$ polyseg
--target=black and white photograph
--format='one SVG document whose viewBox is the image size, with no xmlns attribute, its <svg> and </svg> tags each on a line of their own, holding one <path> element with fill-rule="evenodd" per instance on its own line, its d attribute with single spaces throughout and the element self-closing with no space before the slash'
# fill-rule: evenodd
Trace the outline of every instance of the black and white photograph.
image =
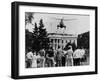
<svg viewBox="0 0 100 81">
<path fill-rule="evenodd" d="M 79 75 L 92 74 L 97 74 L 97 7 L 89 6 L 69 5 L 54 4 L 42 3 L 37 3 L 17 2 L 13 2 L 12 5 L 12 62 L 12 78 L 19 78 L 17 79 L 24 78 L 38 78 L 45 77 L 66 76 Z"/>
<path fill-rule="evenodd" d="M 86 14 L 64 14 L 54 13 L 56 14 L 50 13 L 32 12 L 25 12 L 25 68 L 37 68 L 62 67 L 66 67 L 83 66 L 88 66 L 90 61 L 89 59 L 90 59 L 89 39 L 90 27 L 90 15 Z"/>
</svg>

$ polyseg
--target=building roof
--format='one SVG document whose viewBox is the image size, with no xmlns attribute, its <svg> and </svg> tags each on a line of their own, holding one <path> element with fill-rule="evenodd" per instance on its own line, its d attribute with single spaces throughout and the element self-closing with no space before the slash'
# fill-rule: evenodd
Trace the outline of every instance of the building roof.
<svg viewBox="0 0 100 81">
<path fill-rule="evenodd" d="M 48 33 L 48 37 L 76 37 L 77 39 L 77 35 L 69 34 L 57 33 Z"/>
</svg>

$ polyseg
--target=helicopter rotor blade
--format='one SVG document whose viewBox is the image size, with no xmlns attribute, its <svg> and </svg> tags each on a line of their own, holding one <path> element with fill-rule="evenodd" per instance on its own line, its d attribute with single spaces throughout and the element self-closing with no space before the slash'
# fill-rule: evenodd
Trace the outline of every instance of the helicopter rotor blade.
<svg viewBox="0 0 100 81">
<path fill-rule="evenodd" d="M 60 18 L 58 18 L 52 17 L 51 19 L 60 20 L 67 21 L 78 20 L 76 19 L 64 19 L 64 17 Z"/>
<path fill-rule="evenodd" d="M 60 20 L 62 19 L 59 18 L 51 17 L 51 19 Z"/>
<path fill-rule="evenodd" d="M 62 19 L 65 21 L 69 21 L 76 20 L 78 19 Z"/>
</svg>

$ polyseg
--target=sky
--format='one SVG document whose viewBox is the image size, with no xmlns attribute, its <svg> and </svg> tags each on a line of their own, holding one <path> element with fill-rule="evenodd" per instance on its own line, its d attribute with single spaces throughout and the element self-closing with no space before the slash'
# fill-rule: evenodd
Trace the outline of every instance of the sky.
<svg viewBox="0 0 100 81">
<path fill-rule="evenodd" d="M 57 13 L 57 14 L 46 13 L 32 12 L 33 14 L 34 19 L 32 20 L 32 24 L 28 24 L 26 25 L 26 29 L 29 29 L 29 31 L 33 31 L 34 25 L 34 23 L 37 23 L 38 26 L 39 24 L 40 19 L 43 19 L 43 22 L 46 29 L 48 33 L 60 33 L 64 32 L 66 34 L 79 34 L 89 31 L 90 25 L 90 16 L 89 15 L 79 14 L 61 14 Z M 65 29 L 61 29 L 57 30 L 57 25 L 59 24 L 60 20 L 58 20 L 63 18 L 64 19 L 73 19 L 70 21 L 64 21 L 66 20 L 63 21 L 65 26 L 66 26 L 66 31 Z"/>
</svg>

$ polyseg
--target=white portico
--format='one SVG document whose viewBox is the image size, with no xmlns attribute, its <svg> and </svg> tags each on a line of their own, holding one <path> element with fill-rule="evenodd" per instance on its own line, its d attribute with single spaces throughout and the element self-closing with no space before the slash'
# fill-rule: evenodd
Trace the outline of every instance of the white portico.
<svg viewBox="0 0 100 81">
<path fill-rule="evenodd" d="M 66 45 L 68 42 L 74 43 L 73 42 L 76 44 L 77 47 L 77 35 L 68 34 L 64 34 L 54 33 L 49 33 L 48 36 L 50 40 L 50 45 L 54 48 L 52 49 L 57 50 L 60 45 L 60 49 L 61 47 L 63 49 Z"/>
</svg>

